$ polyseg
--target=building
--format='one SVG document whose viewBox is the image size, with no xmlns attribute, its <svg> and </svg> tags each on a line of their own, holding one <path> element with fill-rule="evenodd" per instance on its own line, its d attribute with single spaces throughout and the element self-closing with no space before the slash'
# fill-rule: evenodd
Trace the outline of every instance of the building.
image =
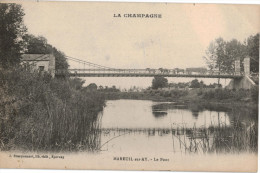
<svg viewBox="0 0 260 173">
<path fill-rule="evenodd" d="M 53 78 L 55 75 L 55 57 L 51 54 L 23 54 L 22 57 L 21 61 L 23 65 L 28 65 L 34 70 L 41 72 L 45 71 L 50 73 L 52 76 Z"/>
</svg>

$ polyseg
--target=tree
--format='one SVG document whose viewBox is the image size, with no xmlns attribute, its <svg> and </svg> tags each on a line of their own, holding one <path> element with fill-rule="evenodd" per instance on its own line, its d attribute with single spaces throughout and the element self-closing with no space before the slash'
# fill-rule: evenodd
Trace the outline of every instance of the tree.
<svg viewBox="0 0 260 173">
<path fill-rule="evenodd" d="M 0 66 L 4 68 L 12 67 L 13 66 L 19 64 L 21 56 L 20 54 L 23 49 L 23 42 L 22 38 L 25 33 L 27 30 L 23 22 L 23 16 L 25 15 L 21 5 L 15 4 L 11 4 L 4 3 L 0 4 Z"/>
<path fill-rule="evenodd" d="M 247 55 L 249 55 L 250 59 L 250 71 L 255 72 L 255 73 L 259 72 L 259 35 L 260 37 L 259 33 L 255 34 L 257 35 L 251 36 L 246 40 L 246 45 Z"/>
<path fill-rule="evenodd" d="M 220 37 L 221 38 L 217 38 L 215 41 L 211 42 L 209 46 L 206 51 L 206 56 L 204 56 L 204 60 L 205 58 L 207 65 L 208 63 L 208 67 L 212 70 L 216 69 L 217 70 L 220 72 L 223 72 L 225 68 L 224 61 L 226 58 L 225 52 L 226 42 Z"/>
<path fill-rule="evenodd" d="M 194 79 L 196 80 L 192 80 L 191 83 L 190 88 L 200 88 L 201 85 L 199 81 L 197 80 L 199 79 Z"/>
<path fill-rule="evenodd" d="M 166 87 L 168 84 L 168 80 L 166 78 L 159 76 L 155 76 L 152 82 L 152 89 L 156 89 Z"/>
<path fill-rule="evenodd" d="M 208 66 L 211 70 L 217 70 L 220 72 L 226 73 L 230 73 L 234 72 L 234 64 L 235 60 L 240 60 L 241 71 L 245 70 L 244 69 L 242 62 L 246 56 L 250 56 L 250 71 L 255 72 L 259 72 L 259 32 L 258 34 L 248 37 L 243 44 L 238 41 L 239 40 L 233 39 L 230 41 L 224 41 L 223 38 L 219 38 L 210 43 L 210 44 L 206 51 L 206 56 L 204 56 L 205 59 Z"/>
<path fill-rule="evenodd" d="M 98 89 L 102 91 L 104 88 L 101 84 L 98 88 Z"/>
<path fill-rule="evenodd" d="M 201 79 L 200 84 L 200 88 L 206 88 L 207 87 L 205 83 L 204 85 L 204 83 Z"/>
<path fill-rule="evenodd" d="M 234 64 L 235 60 L 240 60 L 240 62 L 242 62 L 245 56 L 246 56 L 246 52 L 245 49 L 246 49 L 245 45 L 241 44 L 238 40 L 234 39 L 233 39 L 230 41 L 226 42 L 225 51 L 225 59 L 223 59 L 223 64 L 222 71 L 226 73 L 232 74 L 235 70 L 235 68 Z M 244 69 L 242 63 L 239 64 L 241 64 L 241 72 Z"/>
<path fill-rule="evenodd" d="M 58 50 L 53 46 L 49 44 L 48 43 L 46 38 L 42 36 L 35 37 L 34 35 L 28 34 L 24 36 L 24 39 L 26 43 L 26 53 L 31 54 L 53 54 L 55 58 L 55 69 L 58 70 L 67 70 L 69 66 L 66 60 L 65 55 L 64 53 Z"/>
<path fill-rule="evenodd" d="M 86 89 L 92 91 L 96 91 L 98 87 L 97 86 L 95 83 L 93 83 L 89 84 L 86 88 L 88 88 Z"/>
<path fill-rule="evenodd" d="M 24 40 L 26 44 L 26 53 L 33 54 L 47 54 L 52 52 L 52 46 L 47 43 L 47 39 L 45 37 L 41 36 L 39 36 L 37 37 L 31 34 L 27 34 L 24 36 Z"/>
</svg>

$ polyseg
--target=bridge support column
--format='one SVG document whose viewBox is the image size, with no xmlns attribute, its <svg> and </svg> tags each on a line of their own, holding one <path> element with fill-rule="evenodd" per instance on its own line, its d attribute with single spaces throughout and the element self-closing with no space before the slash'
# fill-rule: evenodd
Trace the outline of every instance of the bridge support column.
<svg viewBox="0 0 260 173">
<path fill-rule="evenodd" d="M 250 75 L 250 57 L 246 56 L 248 57 L 244 58 L 244 76 L 241 78 L 235 78 L 231 80 L 229 84 L 226 88 L 231 89 L 250 89 L 254 86 L 256 85 L 254 81 L 249 77 Z M 235 63 L 235 74 L 238 75 L 240 74 L 240 60 L 236 60 Z"/>
<path fill-rule="evenodd" d="M 249 79 L 251 78 L 247 76 L 243 76 L 242 78 L 236 78 L 231 80 L 229 84 L 226 88 L 229 89 L 237 89 L 235 90 L 242 89 L 250 89 L 254 86 L 256 85 L 253 80 Z"/>
</svg>

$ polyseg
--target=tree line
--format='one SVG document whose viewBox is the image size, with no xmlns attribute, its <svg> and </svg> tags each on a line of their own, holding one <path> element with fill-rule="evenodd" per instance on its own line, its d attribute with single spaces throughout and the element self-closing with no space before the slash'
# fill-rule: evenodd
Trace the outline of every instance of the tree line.
<svg viewBox="0 0 260 173">
<path fill-rule="evenodd" d="M 152 85 L 151 87 L 152 89 L 165 88 L 220 88 L 223 86 L 220 84 L 214 83 L 209 85 L 205 84 L 202 80 L 200 81 L 197 79 L 195 79 L 190 82 L 180 82 L 176 83 L 172 82 L 173 83 L 168 83 L 168 79 L 160 76 L 156 76 L 152 81 Z"/>
<path fill-rule="evenodd" d="M 236 39 L 233 39 L 229 41 L 224 40 L 222 37 L 220 37 L 211 42 L 208 47 L 203 58 L 205 59 L 209 69 L 213 70 L 214 69 L 219 71 L 220 72 L 229 73 L 233 73 L 235 68 L 234 64 L 235 60 L 240 60 L 240 67 L 242 71 L 244 68 L 242 61 L 243 62 L 244 58 L 248 56 L 250 59 L 250 71 L 254 73 L 258 73 L 259 71 L 259 33 L 257 33 L 257 34 L 249 36 L 249 37 L 245 39 L 243 43 L 242 43 Z"/>
<path fill-rule="evenodd" d="M 47 39 L 41 36 L 35 36 L 28 33 L 23 21 L 24 12 L 21 5 L 15 4 L 0 4 L 0 101 L 0 150 L 10 150 L 14 149 L 30 151 L 51 151 L 96 150 L 100 148 L 100 143 L 98 131 L 99 124 L 98 113 L 102 110 L 105 103 L 105 99 L 101 93 L 93 91 L 84 90 L 84 81 L 80 79 L 64 78 L 52 78 L 51 74 L 33 72 L 24 68 L 20 64 L 22 53 L 41 54 L 47 54 L 51 53 L 55 56 L 56 62 L 56 69 L 68 70 L 68 65 L 64 54 L 52 45 L 48 44 Z"/>
</svg>

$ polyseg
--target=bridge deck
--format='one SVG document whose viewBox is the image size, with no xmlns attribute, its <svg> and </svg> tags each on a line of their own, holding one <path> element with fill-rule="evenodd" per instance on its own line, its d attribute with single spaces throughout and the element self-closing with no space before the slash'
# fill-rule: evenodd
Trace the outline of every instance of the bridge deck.
<svg viewBox="0 0 260 173">
<path fill-rule="evenodd" d="M 157 76 L 168 77 L 174 77 L 193 78 L 231 78 L 229 79 L 236 78 L 240 78 L 243 76 L 241 75 L 231 75 L 213 74 L 215 75 L 207 74 L 175 74 L 163 73 L 159 74 L 147 73 L 112 73 L 103 73 L 99 72 L 99 73 L 90 72 L 87 73 L 69 73 L 69 76 L 72 77 L 153 77 Z M 56 73 L 56 76 L 58 76 L 62 75 L 62 73 Z"/>
</svg>

